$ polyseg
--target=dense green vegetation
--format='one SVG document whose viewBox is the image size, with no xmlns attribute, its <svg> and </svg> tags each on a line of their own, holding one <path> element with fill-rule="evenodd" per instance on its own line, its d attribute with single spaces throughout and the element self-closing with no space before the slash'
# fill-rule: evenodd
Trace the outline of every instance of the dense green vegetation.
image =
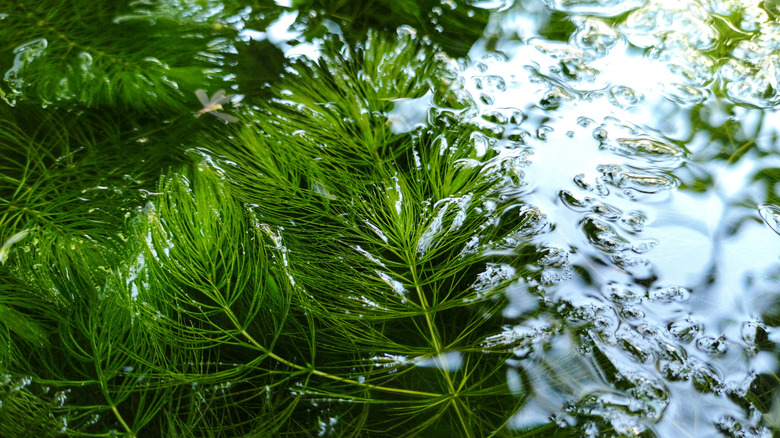
<svg viewBox="0 0 780 438">
<path fill-rule="evenodd" d="M 734 67 L 733 53 L 749 42 L 768 51 L 770 30 L 751 31 L 746 11 L 694 13 L 695 23 L 728 41 L 687 47 L 655 16 L 664 12 L 653 4 L 577 15 L 577 5 L 497 2 L 294 0 L 284 7 L 271 0 L 95 1 L 81 7 L 64 0 L 0 2 L 0 324 L 0 437 L 28 437 L 513 436 L 654 436 L 665 412 L 680 406 L 679 388 L 701 396 L 673 427 L 695 433 L 716 429 L 728 436 L 762 436 L 778 429 L 778 378 L 770 364 L 756 372 L 740 366 L 770 363 L 778 350 L 769 333 L 778 325 L 777 293 L 767 293 L 761 314 L 736 323 L 740 338 L 698 321 L 689 296 L 703 293 L 639 271 L 654 243 L 644 236 L 643 196 L 657 203 L 665 192 L 706 193 L 722 182 L 702 162 L 730 167 L 753 158 L 769 163 L 751 176 L 755 189 L 725 207 L 736 211 L 720 225 L 729 236 L 778 212 L 777 134 L 766 135 L 770 110 L 751 120 L 745 108 L 770 108 L 777 95 L 763 65 Z M 564 118 L 566 106 L 603 99 L 626 113 L 644 99 L 628 87 L 594 88 L 600 72 L 592 67 L 622 39 L 651 58 L 670 59 L 681 79 L 665 90 L 667 100 L 681 103 L 663 116 L 691 124 L 676 140 L 617 118 Z M 526 169 L 534 145 L 555 148 L 554 135 L 585 148 L 594 143 L 603 157 L 593 186 L 580 175 L 554 201 L 574 212 L 575 224 L 558 224 L 530 202 Z M 548 64 L 530 60 L 504 77 L 489 71 L 524 44 L 547 57 Z M 538 237 L 558 227 L 579 231 L 587 244 L 558 247 Z M 495 98 L 525 75 L 531 101 L 495 106 Z M 735 407 L 734 417 L 699 420 L 707 405 Z M 201 95 L 235 93 L 221 108 L 202 108 Z M 720 373 L 719 358 L 747 376 L 736 384 Z M 466 58 L 475 43 L 486 47 L 482 60 Z M 777 285 L 777 273 L 769 273 L 754 283 Z M 301 47 L 317 53 L 310 58 L 288 55 Z M 707 32 L 689 31 L 686 42 L 710 36 Z M 279 23 L 289 23 L 291 32 L 279 38 Z M 238 120 L 212 117 L 215 109 Z"/>
<path fill-rule="evenodd" d="M 3 92 L 0 242 L 4 242 L 0 310 L 2 317 L 2 436 L 202 436 L 379 435 L 478 436 L 500 432 L 525 397 L 506 386 L 503 362 L 513 355 L 507 350 L 484 354 L 486 338 L 502 332 L 503 287 L 523 272 L 530 259 L 513 241 L 521 240 L 532 214 L 500 192 L 520 182 L 494 151 L 478 156 L 468 140 L 475 128 L 458 122 L 453 112 L 432 113 L 430 122 L 405 133 L 392 133 L 388 113 L 395 103 L 433 92 L 446 94 L 448 74 L 435 46 L 409 34 L 373 33 L 359 45 L 327 40 L 321 62 L 298 61 L 287 78 L 262 91 L 267 97 L 233 112 L 240 120 L 235 123 L 192 117 L 194 90 L 217 83 L 203 68 L 216 63 L 206 55 L 222 57 L 219 44 L 204 41 L 226 34 L 218 20 L 202 22 L 156 4 L 148 12 L 108 2 L 81 12 L 55 2 L 17 4 L 4 19 L 2 38 L 15 55 Z"/>
</svg>

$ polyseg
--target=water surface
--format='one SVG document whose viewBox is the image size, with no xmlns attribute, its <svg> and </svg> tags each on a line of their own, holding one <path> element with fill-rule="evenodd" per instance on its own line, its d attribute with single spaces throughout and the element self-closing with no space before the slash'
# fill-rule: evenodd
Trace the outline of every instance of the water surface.
<svg viewBox="0 0 780 438">
<path fill-rule="evenodd" d="M 780 152 L 779 138 L 780 10 L 771 2 L 634 0 L 458 1 L 435 2 L 278 2 L 262 1 L 142 2 L 102 9 L 87 21 L 128 32 L 117 41 L 100 39 L 100 28 L 58 27 L 57 18 L 30 5 L 0 9 L 10 45 L 0 56 L 3 127 L 0 199 L 1 310 L 7 334 L 0 370 L 0 416 L 30 411 L 29 422 L 47 433 L 137 436 L 276 434 L 334 436 L 704 436 L 769 437 L 780 431 L 778 348 L 780 316 Z M 237 95 L 223 102 L 229 123 L 206 116 L 195 120 L 197 89 L 212 95 L 221 87 Z M 174 36 L 183 50 L 168 50 Z"/>
</svg>

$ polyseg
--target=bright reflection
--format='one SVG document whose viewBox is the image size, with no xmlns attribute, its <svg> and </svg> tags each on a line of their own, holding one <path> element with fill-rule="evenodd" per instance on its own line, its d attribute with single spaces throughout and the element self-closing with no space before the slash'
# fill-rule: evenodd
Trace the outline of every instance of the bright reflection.
<svg viewBox="0 0 780 438">
<path fill-rule="evenodd" d="M 777 373 L 777 355 L 759 352 L 748 328 L 762 317 L 768 299 L 777 299 L 780 243 L 777 170 L 780 166 L 777 139 L 778 114 L 773 109 L 755 110 L 733 104 L 772 105 L 774 83 L 758 70 L 745 70 L 737 77 L 729 55 L 772 73 L 739 45 L 729 46 L 723 25 L 729 13 L 752 15 L 755 4 L 722 5 L 727 12 L 716 10 L 716 1 L 673 9 L 656 2 L 597 2 L 553 1 L 549 7 L 572 14 L 566 17 L 575 27 L 567 42 L 554 41 L 517 28 L 523 23 L 543 23 L 546 12 L 520 5 L 494 17 L 492 28 L 499 40 L 490 51 L 487 38 L 477 43 L 469 54 L 472 61 L 460 70 L 464 96 L 475 110 L 472 120 L 488 136 L 473 145 L 478 149 L 487 144 L 504 155 L 524 151 L 524 186 L 518 200 L 538 208 L 554 226 L 552 231 L 532 237 L 538 246 L 564 251 L 575 274 L 542 276 L 542 284 L 522 282 L 523 288 L 510 289 L 511 305 L 503 315 L 518 318 L 518 328 L 532 323 L 521 318 L 529 310 L 526 288 L 561 306 L 572 306 L 594 328 L 578 332 L 611 363 L 607 367 L 592 355 L 581 359 L 603 373 L 583 374 L 572 387 L 540 386 L 512 421 L 517 429 L 531 428 L 554 419 L 563 424 L 571 420 L 564 411 L 605 418 L 616 432 L 631 435 L 650 430 L 658 436 L 702 436 L 720 433 L 726 423 L 755 428 L 757 419 L 735 403 L 727 394 L 745 393 L 756 373 Z M 780 35 L 759 12 L 737 24 L 729 22 L 736 37 L 757 43 L 758 53 Z M 546 380 L 551 366 L 522 363 L 532 382 Z M 548 353 L 571 358 L 574 348 L 553 343 Z M 619 26 L 611 25 L 611 17 L 628 12 L 628 19 Z M 404 114 L 422 114 L 428 104 L 402 109 Z M 659 395 L 655 409 L 640 403 Z M 614 391 L 615 382 L 629 386 L 628 391 Z M 558 368 L 554 375 L 567 376 L 568 368 Z M 507 374 L 510 387 L 517 387 L 512 373 Z M 775 330 L 766 326 L 769 336 L 778 340 Z M 585 400 L 598 399 L 597 410 Z M 678 34 L 682 22 L 688 25 L 684 34 Z M 717 80 L 730 81 L 720 90 Z M 603 370 L 616 368 L 617 377 Z"/>
</svg>

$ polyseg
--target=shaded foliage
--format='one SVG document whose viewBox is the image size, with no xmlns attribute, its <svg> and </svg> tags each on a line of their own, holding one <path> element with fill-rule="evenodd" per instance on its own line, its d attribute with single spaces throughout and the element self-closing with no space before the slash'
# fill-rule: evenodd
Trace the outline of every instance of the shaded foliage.
<svg viewBox="0 0 780 438">
<path fill-rule="evenodd" d="M 17 110 L 6 119 L 4 190 L 4 240 L 8 242 L 2 311 L 5 341 L 1 362 L 8 379 L 3 388 L 4 415 L 19 417 L 26 430 L 49 430 L 75 436 L 119 433 L 125 436 L 199 435 L 226 436 L 310 435 L 323 428 L 338 436 L 481 435 L 498 432 L 525 398 L 506 387 L 501 365 L 512 353 L 482 354 L 484 340 L 502 329 L 503 288 L 531 262 L 506 243 L 523 235 L 526 221 L 517 202 L 500 196 L 502 187 L 519 182 L 496 152 L 479 155 L 469 142 L 474 127 L 453 125 L 446 115 L 437 115 L 411 132 L 394 132 L 388 113 L 396 101 L 417 98 L 441 87 L 443 63 L 421 62 L 436 57 L 434 48 L 403 32 L 398 43 L 374 35 L 360 48 L 333 42 L 319 64 L 300 61 L 275 98 L 261 109 L 244 111 L 235 127 L 208 121 L 187 156 L 195 165 L 171 168 L 153 190 L 140 191 L 165 163 L 158 150 L 157 159 L 142 163 L 125 158 L 160 142 L 189 125 L 173 121 L 159 129 L 130 136 L 137 121 L 42 112 L 48 130 L 31 130 Z"/>
<path fill-rule="evenodd" d="M 347 41 L 357 43 L 362 41 L 369 30 L 379 31 L 392 35 L 399 26 L 406 25 L 419 30 L 442 48 L 445 52 L 454 57 L 466 56 L 487 25 L 489 13 L 484 9 L 473 7 L 467 2 L 461 1 L 443 2 L 436 0 L 373 0 L 358 2 L 339 0 L 297 0 L 292 3 L 300 12 L 299 20 L 306 25 L 305 35 L 312 37 L 321 37 L 329 33 L 326 22 L 334 22 L 339 25 Z"/>
</svg>

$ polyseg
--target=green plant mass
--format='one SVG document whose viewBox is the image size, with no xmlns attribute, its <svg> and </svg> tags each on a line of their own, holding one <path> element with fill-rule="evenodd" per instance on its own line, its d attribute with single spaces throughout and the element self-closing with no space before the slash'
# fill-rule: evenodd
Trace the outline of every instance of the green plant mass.
<svg viewBox="0 0 780 438">
<path fill-rule="evenodd" d="M 230 124 L 204 118 L 197 126 L 185 108 L 192 103 L 195 89 L 211 85 L 206 75 L 186 73 L 203 64 L 192 55 L 205 50 L 194 37 L 175 40 L 171 29 L 213 32 L 214 25 L 181 24 L 183 13 L 158 7 L 143 17 L 131 6 L 98 6 L 83 15 L 57 2 L 24 6 L 4 11 L 2 37 L 16 47 L 3 90 L 0 195 L 0 240 L 3 246 L 0 306 L 2 333 L 0 435 L 7 436 L 451 436 L 502 435 L 509 417 L 525 400 L 522 391 L 507 386 L 504 362 L 513 354 L 496 348 L 486 355 L 487 339 L 502 332 L 503 290 L 533 259 L 514 243 L 530 233 L 533 213 L 501 191 L 521 182 L 508 157 L 470 145 L 477 127 L 456 122 L 455 110 L 437 112 L 410 130 L 398 130 L 389 115 L 395 104 L 433 93 L 457 107 L 457 99 L 447 94 L 446 57 L 433 45 L 405 31 L 395 34 L 372 33 L 359 45 L 328 37 L 319 62 L 300 61 L 253 106 L 234 114 L 241 120 Z M 100 26 L 109 27 L 119 34 L 109 38 Z"/>
<path fill-rule="evenodd" d="M 777 237 L 780 232 L 780 135 L 777 131 L 778 11 L 767 2 L 692 1 L 693 7 L 667 8 L 659 2 L 413 0 L 108 0 L 0 1 L 0 437 L 569 437 L 770 436 L 780 428 Z"/>
</svg>

